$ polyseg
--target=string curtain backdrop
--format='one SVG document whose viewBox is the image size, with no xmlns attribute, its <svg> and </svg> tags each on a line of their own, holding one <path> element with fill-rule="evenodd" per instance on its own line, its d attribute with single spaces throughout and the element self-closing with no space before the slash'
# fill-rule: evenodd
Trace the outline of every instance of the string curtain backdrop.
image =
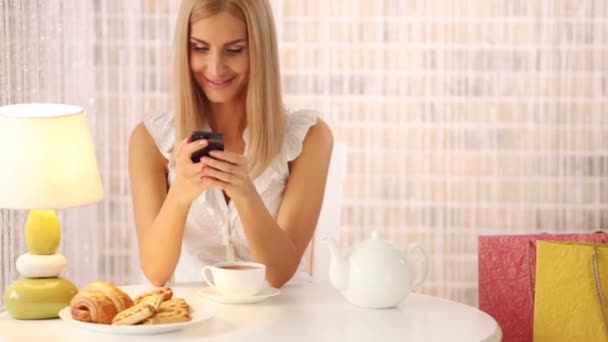
<svg viewBox="0 0 608 342">
<path fill-rule="evenodd" d="M 335 139 L 348 143 L 347 175 L 338 237 L 342 248 L 351 249 L 377 229 L 394 245 L 404 247 L 415 240 L 426 246 L 431 256 L 431 276 L 419 292 L 477 305 L 477 235 L 507 233 L 593 231 L 608 228 L 608 3 L 604 0 L 537 0 L 533 1 L 441 0 L 308 0 L 271 0 L 278 30 L 285 101 L 288 108 L 315 108 L 332 127 Z M 0 0 L 0 105 L 23 102 L 66 102 L 86 107 L 107 197 L 98 205 L 59 211 L 63 226 L 62 253 L 71 261 L 66 275 L 80 286 L 99 279 L 125 284 L 140 281 L 127 166 L 128 133 L 148 114 L 170 109 L 169 65 L 178 0 Z M 23 232 L 26 211 L 0 210 L 1 290 L 19 276 L 15 269 L 16 258 L 25 251 Z"/>
</svg>

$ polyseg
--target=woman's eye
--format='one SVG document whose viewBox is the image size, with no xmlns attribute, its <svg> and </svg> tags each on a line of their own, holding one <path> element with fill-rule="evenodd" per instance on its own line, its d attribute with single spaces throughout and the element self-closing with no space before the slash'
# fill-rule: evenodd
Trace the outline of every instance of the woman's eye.
<svg viewBox="0 0 608 342">
<path fill-rule="evenodd" d="M 227 49 L 226 51 L 230 54 L 237 54 L 243 51 L 243 48 L 241 47 L 239 48 L 235 48 Z"/>
<path fill-rule="evenodd" d="M 209 49 L 206 47 L 201 45 L 193 44 L 192 43 L 191 48 L 192 50 L 197 51 L 206 51 Z"/>
</svg>

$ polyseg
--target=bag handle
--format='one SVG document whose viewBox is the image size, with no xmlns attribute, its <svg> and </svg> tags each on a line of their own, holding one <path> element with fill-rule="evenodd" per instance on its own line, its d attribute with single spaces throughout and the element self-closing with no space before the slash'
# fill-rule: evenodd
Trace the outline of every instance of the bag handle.
<svg viewBox="0 0 608 342">
<path fill-rule="evenodd" d="M 534 307 L 535 287 L 535 279 L 533 279 L 532 271 L 531 250 L 535 248 L 535 246 L 532 240 L 528 240 L 528 243 L 526 247 L 527 265 L 528 272 L 529 284 L 531 295 L 532 307 Z"/>
<path fill-rule="evenodd" d="M 608 323 L 607 316 L 605 310 L 605 306 L 607 303 L 603 288 L 601 281 L 600 269 L 599 264 L 599 255 L 596 241 L 594 238 L 593 243 L 593 250 L 592 265 L 596 292 L 598 299 L 602 316 L 602 321 L 605 333 L 608 338 Z"/>
</svg>

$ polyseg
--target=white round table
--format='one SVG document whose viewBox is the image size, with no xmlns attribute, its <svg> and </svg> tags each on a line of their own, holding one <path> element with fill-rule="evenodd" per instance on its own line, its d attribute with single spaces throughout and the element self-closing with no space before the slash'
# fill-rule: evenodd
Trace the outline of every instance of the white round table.
<svg viewBox="0 0 608 342">
<path fill-rule="evenodd" d="M 434 297 L 412 293 L 398 308 L 376 310 L 362 309 L 349 304 L 336 289 L 310 283 L 295 283 L 281 289 L 281 294 L 258 303 L 245 305 L 221 304 L 209 301 L 205 304 L 216 306 L 215 317 L 190 326 L 180 331 L 155 335 L 112 335 L 88 331 L 71 325 L 59 319 L 32 321 L 13 320 L 7 312 L 0 314 L 0 340 L 15 341 L 102 341 L 266 341 L 461 341 L 500 341 L 502 334 L 495 320 L 478 309 L 462 304 Z M 201 285 L 177 285 L 173 287 L 175 296 L 207 301 L 197 294 Z M 141 293 L 148 290 L 149 286 L 128 287 L 128 293 Z"/>
</svg>

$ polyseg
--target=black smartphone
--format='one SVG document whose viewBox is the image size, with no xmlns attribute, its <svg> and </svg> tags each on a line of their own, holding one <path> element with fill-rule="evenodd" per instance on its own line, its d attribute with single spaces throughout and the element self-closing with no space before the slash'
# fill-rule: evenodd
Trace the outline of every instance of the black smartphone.
<svg viewBox="0 0 608 342">
<path fill-rule="evenodd" d="M 219 150 L 223 151 L 224 147 L 223 134 L 219 132 L 199 131 L 193 131 L 190 137 L 190 142 L 202 139 L 208 140 L 208 145 L 196 151 L 191 155 L 191 159 L 194 163 L 198 163 L 203 156 L 208 156 L 209 152 L 213 150 Z"/>
</svg>

